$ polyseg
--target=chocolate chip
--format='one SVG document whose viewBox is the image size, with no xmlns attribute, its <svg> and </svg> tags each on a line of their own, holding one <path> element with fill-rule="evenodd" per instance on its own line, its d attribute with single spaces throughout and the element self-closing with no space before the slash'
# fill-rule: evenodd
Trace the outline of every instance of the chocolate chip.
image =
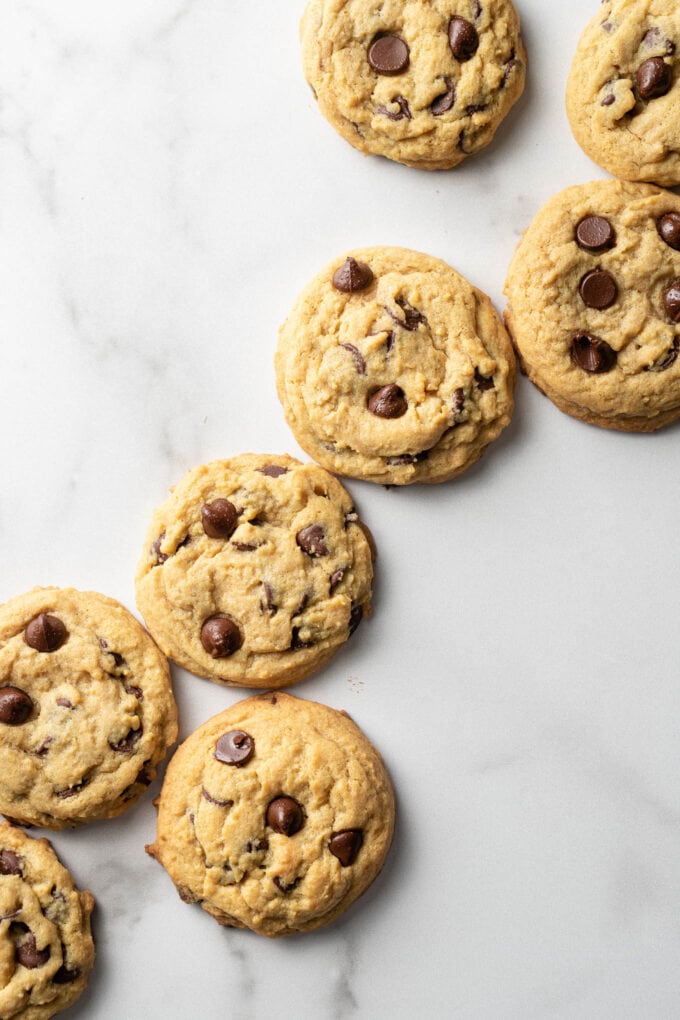
<svg viewBox="0 0 680 1020">
<path fill-rule="evenodd" d="M 68 708 L 66 709 L 74 710 L 75 708 L 74 704 L 67 698 L 63 697 L 56 698 L 56 704 L 61 707 Z"/>
<path fill-rule="evenodd" d="M 299 650 L 308 648 L 313 646 L 314 642 L 312 641 L 304 641 L 299 637 L 300 627 L 292 627 L 290 650 Z"/>
<path fill-rule="evenodd" d="M 265 602 L 260 601 L 260 608 L 263 613 L 265 612 L 272 617 L 277 614 L 278 608 L 274 600 L 272 587 L 267 581 L 262 582 L 265 594 Z"/>
<path fill-rule="evenodd" d="M 513 56 L 510 60 L 508 60 L 504 66 L 503 76 L 501 82 L 501 88 L 505 87 L 515 67 L 520 66 L 520 61 Z"/>
<path fill-rule="evenodd" d="M 575 235 L 576 243 L 583 249 L 594 252 L 602 251 L 613 247 L 616 239 L 615 232 L 610 222 L 604 217 L 594 215 L 582 218 L 577 225 Z"/>
<path fill-rule="evenodd" d="M 387 33 L 376 38 L 368 49 L 368 61 L 372 69 L 379 74 L 392 76 L 403 73 L 409 67 L 409 47 L 400 37 Z"/>
<path fill-rule="evenodd" d="M 479 36 L 474 26 L 467 20 L 458 16 L 453 16 L 450 21 L 448 31 L 450 49 L 455 59 L 461 63 L 469 60 L 477 51 L 479 44 Z"/>
<path fill-rule="evenodd" d="M 298 531 L 296 535 L 296 543 L 305 553 L 311 557 L 318 557 L 328 555 L 328 549 L 325 540 L 325 532 L 322 526 L 318 524 L 312 524 Z"/>
<path fill-rule="evenodd" d="M 381 105 L 376 108 L 376 112 L 387 117 L 393 121 L 399 121 L 403 119 L 412 119 L 410 108 L 408 103 L 403 95 L 398 94 L 390 101 L 398 107 L 398 112 L 393 111 L 386 106 Z"/>
<path fill-rule="evenodd" d="M 396 297 L 395 302 L 400 308 L 404 314 L 403 318 L 398 317 L 393 311 L 386 307 L 385 310 L 395 323 L 408 331 L 415 331 L 420 323 L 427 325 L 427 321 L 424 315 L 411 305 L 402 297 Z"/>
<path fill-rule="evenodd" d="M 471 104 L 466 107 L 466 115 L 471 116 L 475 113 L 481 111 L 485 109 L 487 104 L 483 103 L 481 104 Z"/>
<path fill-rule="evenodd" d="M 486 391 L 495 387 L 494 381 L 492 377 L 484 377 L 476 366 L 474 373 L 474 379 L 477 386 L 481 391 Z"/>
<path fill-rule="evenodd" d="M 367 288 L 373 280 L 373 274 L 369 266 L 348 256 L 345 261 L 335 272 L 332 278 L 332 284 L 339 291 L 350 294 Z"/>
<path fill-rule="evenodd" d="M 614 104 L 616 98 L 614 94 L 610 93 L 602 100 L 600 106 L 607 107 Z"/>
<path fill-rule="evenodd" d="M 24 723 L 31 713 L 33 706 L 32 700 L 28 694 L 19 688 L 12 686 L 0 687 L 0 722 L 9 725 L 19 725 Z"/>
<path fill-rule="evenodd" d="M 22 875 L 22 870 L 19 855 L 8 849 L 4 849 L 0 851 L 0 875 Z"/>
<path fill-rule="evenodd" d="M 55 796 L 61 799 L 66 799 L 76 795 L 86 786 L 89 780 L 89 776 L 84 776 L 80 782 L 69 787 L 65 787 L 64 789 L 54 789 Z"/>
<path fill-rule="evenodd" d="M 676 278 L 665 292 L 663 301 L 665 310 L 670 320 L 675 323 L 680 323 L 680 278 Z"/>
<path fill-rule="evenodd" d="M 228 765 L 243 766 L 252 758 L 255 750 L 255 744 L 252 736 L 240 729 L 228 732 L 220 737 L 216 743 L 214 756 L 217 761 Z"/>
<path fill-rule="evenodd" d="M 465 402 L 465 393 L 463 388 L 459 387 L 454 390 L 452 403 L 452 407 L 454 416 L 454 421 L 456 421 L 463 409 Z"/>
<path fill-rule="evenodd" d="M 456 95 L 456 91 L 455 84 L 451 78 L 445 76 L 444 81 L 446 91 L 435 98 L 431 104 L 430 109 L 434 116 L 440 116 L 452 109 L 455 103 Z"/>
<path fill-rule="evenodd" d="M 645 100 L 661 97 L 669 91 L 672 83 L 672 69 L 661 57 L 653 57 L 643 62 L 639 67 L 636 73 L 636 80 L 640 97 Z"/>
<path fill-rule="evenodd" d="M 34 969 L 45 965 L 50 957 L 50 950 L 49 946 L 42 950 L 38 950 L 34 934 L 30 933 L 22 944 L 16 948 L 15 954 L 17 963 L 29 969 Z"/>
<path fill-rule="evenodd" d="M 264 475 L 276 478 L 288 472 L 288 468 L 280 465 L 270 464 L 258 470 Z"/>
<path fill-rule="evenodd" d="M 56 984 L 64 985 L 63 984 L 71 983 L 79 977 L 80 971 L 76 968 L 72 970 L 69 969 L 63 964 L 52 977 L 52 981 Z"/>
<path fill-rule="evenodd" d="M 346 343 L 338 345 L 350 352 L 354 361 L 356 370 L 359 375 L 366 375 L 366 362 L 358 348 L 352 344 Z"/>
<path fill-rule="evenodd" d="M 656 25 L 647 31 L 643 37 L 642 44 L 649 48 L 657 48 L 662 45 L 667 56 L 671 56 L 676 52 L 676 44 L 671 40 L 663 36 L 661 31 Z"/>
<path fill-rule="evenodd" d="M 233 541 L 231 546 L 238 551 L 244 552 L 256 550 L 259 546 L 258 544 Z"/>
<path fill-rule="evenodd" d="M 240 629 L 236 623 L 224 615 L 215 615 L 204 621 L 201 630 L 201 642 L 205 650 L 214 658 L 220 658 L 229 656 L 235 653 L 243 644 L 243 639 Z"/>
<path fill-rule="evenodd" d="M 348 627 L 349 635 L 350 636 L 354 633 L 361 622 L 363 618 L 363 608 L 361 605 L 357 605 L 352 608 L 350 615 Z"/>
<path fill-rule="evenodd" d="M 332 595 L 342 580 L 345 573 L 345 569 L 338 569 L 331 574 L 329 584 L 329 594 Z"/>
<path fill-rule="evenodd" d="M 585 274 L 579 283 L 579 293 L 584 303 L 589 307 L 602 310 L 610 307 L 616 301 L 618 294 L 618 288 L 614 278 L 607 270 L 595 269 Z"/>
<path fill-rule="evenodd" d="M 302 876 L 297 877 L 294 881 L 288 884 L 284 884 L 282 880 L 277 876 L 273 878 L 274 883 L 281 892 L 286 893 L 294 889 L 298 885 L 301 880 Z"/>
<path fill-rule="evenodd" d="M 422 451 L 416 454 L 406 453 L 400 455 L 392 456 L 385 458 L 386 462 L 391 466 L 412 465 L 428 459 L 429 454 L 428 451 Z"/>
<path fill-rule="evenodd" d="M 67 629 L 61 619 L 51 614 L 41 613 L 27 624 L 24 636 L 27 644 L 39 652 L 54 652 L 64 643 L 68 635 Z"/>
<path fill-rule="evenodd" d="M 680 213 L 674 212 L 670 212 L 659 218 L 657 222 L 657 229 L 659 234 L 666 244 L 673 249 L 680 251 Z"/>
<path fill-rule="evenodd" d="M 258 839 L 250 841 L 246 844 L 246 852 L 250 853 L 261 852 L 266 852 L 269 848 L 269 841 L 265 838 L 258 838 Z"/>
<path fill-rule="evenodd" d="M 373 414 L 382 418 L 395 419 L 404 415 L 409 407 L 403 390 L 397 384 L 390 384 L 380 388 L 369 397 L 367 404 L 368 410 Z"/>
<path fill-rule="evenodd" d="M 615 365 L 617 358 L 617 354 L 605 341 L 586 333 L 578 333 L 572 338 L 571 353 L 572 360 L 583 370 L 592 374 L 601 374 L 610 371 Z"/>
<path fill-rule="evenodd" d="M 238 512 L 235 506 L 228 499 L 219 498 L 202 506 L 201 517 L 204 531 L 209 537 L 217 539 L 228 539 L 236 529 L 238 518 Z"/>
<path fill-rule="evenodd" d="M 48 751 L 49 747 L 54 741 L 54 736 L 47 736 L 34 751 L 33 753 L 40 758 L 45 757 Z"/>
<path fill-rule="evenodd" d="M 339 860 L 342 867 L 346 867 L 352 864 L 356 858 L 363 842 L 363 831 L 360 829 L 349 829 L 331 833 L 329 846 L 330 852 Z"/>
<path fill-rule="evenodd" d="M 645 371 L 658 372 L 665 371 L 673 365 L 677 359 L 680 342 L 676 336 L 671 347 L 663 356 L 663 357 L 653 364 L 645 368 Z"/>
<path fill-rule="evenodd" d="M 166 532 L 162 532 L 152 545 L 151 547 L 151 551 L 154 556 L 157 565 L 161 565 L 166 562 L 169 557 L 167 554 L 162 553 L 160 547 L 165 537 Z"/>
<path fill-rule="evenodd" d="M 142 737 L 143 729 L 141 725 L 138 729 L 129 731 L 125 738 L 117 743 L 113 743 L 109 740 L 109 745 L 114 751 L 124 753 L 132 752 Z"/>
<path fill-rule="evenodd" d="M 276 832 L 287 836 L 291 836 L 302 828 L 304 823 L 304 811 L 298 802 L 289 796 L 281 796 L 271 801 L 268 806 L 266 814 L 266 823 Z"/>
<path fill-rule="evenodd" d="M 202 788 L 202 796 L 208 803 L 225 808 L 233 807 L 234 801 L 230 799 L 219 799 L 214 797 L 204 788 Z"/>
</svg>

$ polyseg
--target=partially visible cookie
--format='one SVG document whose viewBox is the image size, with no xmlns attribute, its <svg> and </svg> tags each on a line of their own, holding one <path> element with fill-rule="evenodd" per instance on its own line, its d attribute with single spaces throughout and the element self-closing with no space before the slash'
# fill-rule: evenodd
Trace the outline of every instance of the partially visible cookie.
<svg viewBox="0 0 680 1020">
<path fill-rule="evenodd" d="M 326 267 L 305 288 L 280 331 L 276 360 L 277 390 L 288 422 L 302 448 L 326 468 L 341 474 L 395 485 L 448 480 L 468 468 L 510 421 L 516 365 L 509 338 L 489 299 L 443 261 L 414 251 L 389 246 L 352 250 Z"/>
<path fill-rule="evenodd" d="M 176 710 L 171 688 L 168 663 L 147 633 L 124 607 L 103 595 L 69 589 L 37 588 L 0 606 L 0 812 L 17 821 L 58 829 L 120 814 L 141 795 L 155 776 L 156 767 L 177 735 Z"/>
<path fill-rule="evenodd" d="M 585 421 L 612 429 L 647 432 L 671 423 L 680 416 L 680 197 L 651 185 L 605 180 L 566 189 L 545 203 L 522 238 L 510 265 L 506 286 L 508 300 L 507 321 L 527 376 L 563 411 Z"/>
<path fill-rule="evenodd" d="M 149 629 L 168 656 L 194 674 L 222 683 L 254 687 L 280 687 L 296 682 L 320 667 L 335 653 L 371 611 L 372 559 L 371 545 L 347 491 L 322 468 L 287 457 L 248 454 L 204 465 L 189 472 L 173 490 L 168 500 L 153 514 L 137 573 L 137 602 Z"/>
<path fill-rule="evenodd" d="M 313 929 L 334 920 L 364 892 L 380 871 L 393 836 L 395 808 L 392 786 L 381 757 L 346 713 L 280 693 L 268 693 L 244 700 L 206 722 L 181 745 L 169 765 L 159 802 L 157 841 L 146 850 L 165 867 L 185 902 L 197 902 L 223 925 L 244 928 L 272 937 Z"/>
<path fill-rule="evenodd" d="M 381 0 L 310 0 L 301 23 L 303 68 L 323 115 L 347 141 L 362 152 L 381 155 L 410 166 L 425 169 L 448 169 L 486 146 L 524 88 L 526 59 L 517 13 L 511 0 Z"/>
<path fill-rule="evenodd" d="M 90 917 L 95 901 L 90 893 L 78 891 L 68 871 L 62 866 L 47 839 L 34 839 L 5 821 L 0 820 L 0 1017 L 4 1020 L 48 1020 L 72 1004 L 83 992 L 94 961 L 95 951 L 90 929 Z"/>
<path fill-rule="evenodd" d="M 596 163 L 618 177 L 670 186 L 680 185 L 680 85 L 679 81 L 680 5 L 676 0 L 605 0 L 581 36 L 569 75 L 566 98 L 568 115 L 576 141 Z"/>
</svg>

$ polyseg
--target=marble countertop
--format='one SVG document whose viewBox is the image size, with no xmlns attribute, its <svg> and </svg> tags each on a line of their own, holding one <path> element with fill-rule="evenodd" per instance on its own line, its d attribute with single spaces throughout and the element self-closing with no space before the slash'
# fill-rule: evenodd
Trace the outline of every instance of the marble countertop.
<svg viewBox="0 0 680 1020">
<path fill-rule="evenodd" d="M 367 895 L 337 923 L 317 933 L 275 942 L 218 927 L 201 909 L 182 904 L 165 873 L 142 849 L 154 837 L 157 786 L 120 819 L 50 836 L 80 885 L 95 893 L 98 957 L 87 994 L 68 1015 L 78 1020 L 208 1018 L 461 1018 L 465 1020 L 671 1020 L 680 1001 L 680 713 L 677 534 L 680 463 L 677 426 L 651 436 L 613 434 L 569 420 L 521 378 L 513 424 L 477 466 L 452 484 L 401 490 L 348 482 L 379 547 L 375 614 L 344 652 L 293 692 L 349 711 L 384 754 L 399 794 L 398 830 L 388 865 Z M 0 7 L 0 284 L 2 469 L 0 477 L 0 600 L 44 583 L 100 590 L 134 609 L 133 573 L 151 510 L 191 465 L 246 451 L 299 453 L 275 396 L 273 364 L 277 330 L 300 289 L 320 267 L 349 247 L 379 243 L 409 246 L 446 259 L 503 307 L 504 273 L 520 234 L 544 200 L 564 186 L 603 176 L 573 142 L 564 112 L 563 89 L 576 40 L 598 0 L 518 0 L 531 65 L 527 91 L 490 148 L 449 173 L 420 172 L 357 154 L 322 119 L 301 74 L 296 30 L 305 0 L 117 0 L 5 0 Z M 182 735 L 246 694 L 174 671 Z"/>
</svg>

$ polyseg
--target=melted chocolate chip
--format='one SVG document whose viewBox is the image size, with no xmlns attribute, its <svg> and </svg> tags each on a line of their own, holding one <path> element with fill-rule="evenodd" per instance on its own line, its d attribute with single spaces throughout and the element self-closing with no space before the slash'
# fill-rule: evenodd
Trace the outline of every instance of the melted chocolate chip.
<svg viewBox="0 0 680 1020">
<path fill-rule="evenodd" d="M 66 708 L 70 710 L 74 710 L 75 708 L 74 704 L 67 698 L 63 697 L 56 698 L 56 703 L 58 706 Z"/>
<path fill-rule="evenodd" d="M 393 121 L 399 121 L 403 119 L 412 119 L 410 108 L 408 102 L 403 95 L 398 94 L 390 101 L 398 107 L 398 111 L 394 111 L 383 105 L 377 107 L 375 111 Z"/>
<path fill-rule="evenodd" d="M 653 364 L 645 368 L 646 371 L 657 372 L 665 371 L 673 365 L 677 359 L 680 342 L 678 337 L 676 337 L 671 348 L 665 353 L 663 357 Z"/>
<path fill-rule="evenodd" d="M 341 568 L 333 572 L 330 577 L 329 584 L 329 594 L 332 595 L 338 586 L 341 582 L 343 578 L 346 570 Z"/>
<path fill-rule="evenodd" d="M 452 404 L 454 419 L 454 423 L 463 410 L 465 402 L 465 393 L 463 388 L 459 387 L 454 390 Z"/>
<path fill-rule="evenodd" d="M 73 785 L 60 790 L 54 789 L 55 796 L 61 799 L 67 799 L 78 794 L 87 784 L 89 780 L 89 776 L 84 776 L 79 783 Z"/>
<path fill-rule="evenodd" d="M 395 323 L 408 331 L 415 331 L 420 323 L 427 325 L 427 321 L 424 315 L 411 305 L 402 297 L 398 297 L 394 300 L 404 314 L 403 319 L 399 317 L 388 308 L 385 309 Z"/>
<path fill-rule="evenodd" d="M 238 518 L 238 512 L 233 504 L 228 499 L 219 498 L 202 506 L 201 511 L 202 524 L 205 534 L 212 538 L 219 539 L 228 539 L 236 529 Z"/>
<path fill-rule="evenodd" d="M 672 69 L 661 57 L 653 57 L 643 62 L 637 70 L 636 77 L 638 92 L 641 98 L 645 100 L 661 97 L 669 91 L 672 83 Z"/>
<path fill-rule="evenodd" d="M 444 81 L 446 91 L 435 98 L 431 104 L 430 109 L 434 116 L 440 116 L 452 109 L 455 103 L 456 95 L 456 91 L 455 84 L 451 78 L 445 76 Z"/>
<path fill-rule="evenodd" d="M 416 454 L 406 453 L 400 455 L 392 456 L 385 458 L 386 462 L 391 466 L 399 466 L 416 464 L 427 459 L 429 455 L 428 451 L 422 451 Z"/>
<path fill-rule="evenodd" d="M 42 950 L 38 950 L 34 934 L 30 933 L 22 944 L 16 948 L 15 953 L 17 963 L 28 969 L 35 969 L 45 965 L 50 957 L 50 950 L 49 946 Z"/>
<path fill-rule="evenodd" d="M 610 93 L 602 100 L 600 106 L 607 107 L 614 104 L 616 98 L 614 94 Z"/>
<path fill-rule="evenodd" d="M 389 419 L 395 419 L 404 415 L 408 408 L 408 403 L 403 390 L 397 384 L 390 384 L 380 388 L 369 397 L 367 404 L 368 410 L 373 414 L 379 417 Z"/>
<path fill-rule="evenodd" d="M 22 870 L 19 856 L 11 850 L 6 849 L 0 850 L 0 875 L 22 875 Z"/>
<path fill-rule="evenodd" d="M 353 358 L 356 370 L 359 375 L 366 375 L 366 363 L 363 356 L 355 345 L 347 343 L 339 344 L 339 346 L 349 351 Z"/>
<path fill-rule="evenodd" d="M 130 730 L 126 737 L 117 743 L 113 743 L 109 740 L 109 745 L 114 751 L 124 753 L 132 752 L 142 737 L 143 729 L 141 725 L 137 730 Z"/>
<path fill-rule="evenodd" d="M 659 218 L 657 222 L 657 229 L 660 236 L 668 246 L 675 250 L 680 251 L 680 213 L 674 212 L 670 212 Z"/>
<path fill-rule="evenodd" d="M 19 688 L 12 686 L 0 687 L 0 722 L 9 725 L 21 725 L 26 721 L 31 713 L 33 706 L 32 700 L 28 694 Z"/>
<path fill-rule="evenodd" d="M 255 543 L 249 543 L 233 541 L 231 546 L 238 551 L 245 552 L 253 551 L 257 549 L 259 545 Z"/>
<path fill-rule="evenodd" d="M 616 301 L 618 294 L 618 288 L 614 278 L 607 270 L 595 269 L 585 274 L 579 283 L 579 293 L 584 303 L 589 307 L 602 310 L 610 307 Z"/>
<path fill-rule="evenodd" d="M 352 864 L 356 858 L 363 842 L 363 831 L 360 829 L 349 829 L 331 833 L 329 845 L 330 852 L 339 860 L 342 867 L 346 867 Z"/>
<path fill-rule="evenodd" d="M 348 626 L 349 637 L 354 633 L 361 622 L 363 618 L 363 608 L 361 605 L 357 605 L 352 608 L 350 615 Z"/>
<path fill-rule="evenodd" d="M 46 653 L 56 651 L 65 641 L 68 635 L 67 629 L 61 619 L 51 614 L 41 613 L 27 625 L 24 635 L 26 643 L 37 651 Z"/>
<path fill-rule="evenodd" d="M 474 373 L 474 379 L 477 386 L 481 391 L 485 391 L 495 387 L 494 381 L 492 377 L 484 377 L 476 366 Z"/>
<path fill-rule="evenodd" d="M 325 537 L 325 532 L 322 526 L 318 524 L 312 524 L 298 531 L 296 535 L 296 543 L 305 553 L 311 557 L 318 557 L 328 555 L 329 551 L 326 544 Z"/>
<path fill-rule="evenodd" d="M 300 830 L 304 823 L 304 811 L 298 802 L 289 796 L 281 796 L 271 801 L 268 806 L 266 814 L 266 823 L 276 832 L 287 836 L 291 836 Z"/>
<path fill-rule="evenodd" d="M 252 757 L 255 750 L 255 744 L 252 736 L 241 730 L 234 730 L 222 735 L 218 740 L 215 747 L 214 757 L 218 761 L 225 764 L 237 766 L 244 766 Z"/>
<path fill-rule="evenodd" d="M 228 808 L 233 807 L 234 801 L 230 799 L 219 799 L 214 797 L 204 788 L 202 788 L 202 796 L 207 802 L 220 807 Z"/>
<path fill-rule="evenodd" d="M 301 876 L 297 877 L 292 883 L 286 884 L 278 877 L 280 876 L 275 876 L 273 880 L 278 889 L 283 893 L 286 893 L 292 890 L 298 885 L 301 880 Z"/>
<path fill-rule="evenodd" d="M 166 562 L 169 557 L 167 554 L 162 553 L 160 547 L 165 537 L 165 533 L 163 531 L 151 546 L 151 551 L 154 556 L 157 565 L 161 565 Z"/>
<path fill-rule="evenodd" d="M 615 365 L 617 358 L 617 354 L 605 341 L 586 333 L 578 333 L 572 338 L 571 353 L 572 360 L 583 370 L 592 374 L 602 374 L 610 371 Z"/>
<path fill-rule="evenodd" d="M 314 643 L 313 641 L 304 641 L 299 637 L 300 627 L 292 627 L 290 650 L 299 650 L 312 647 Z"/>
<path fill-rule="evenodd" d="M 332 278 L 332 284 L 339 291 L 350 294 L 367 288 L 373 280 L 373 274 L 369 266 L 348 256 L 345 261 L 335 272 Z"/>
<path fill-rule="evenodd" d="M 386 34 L 376 38 L 368 49 L 368 61 L 372 69 L 379 74 L 391 76 L 401 74 L 408 68 L 410 56 L 407 44 L 398 36 L 391 34 Z"/>
<path fill-rule="evenodd" d="M 71 983 L 79 977 L 80 971 L 76 968 L 72 970 L 69 969 L 63 964 L 52 977 L 53 983 L 61 985 Z"/>
<path fill-rule="evenodd" d="M 274 603 L 273 591 L 270 584 L 266 582 L 262 582 L 265 595 L 265 602 L 260 604 L 261 611 L 267 613 L 272 617 L 277 613 L 278 608 L 275 602 Z"/>
<path fill-rule="evenodd" d="M 513 56 L 510 60 L 508 60 L 504 66 L 503 76 L 501 82 L 501 88 L 505 87 L 515 67 L 520 66 L 520 61 Z"/>
<path fill-rule="evenodd" d="M 665 291 L 663 301 L 666 313 L 671 321 L 675 323 L 680 323 L 680 278 L 676 278 L 671 284 L 669 288 Z"/>
<path fill-rule="evenodd" d="M 477 51 L 479 44 L 479 36 L 474 26 L 466 19 L 459 16 L 453 16 L 450 21 L 448 31 L 450 49 L 455 59 L 461 63 L 469 60 Z"/>
<path fill-rule="evenodd" d="M 616 237 L 615 232 L 610 222 L 604 217 L 594 215 L 585 217 L 577 224 L 575 236 L 577 245 L 587 251 L 597 252 L 612 248 L 615 243 Z"/>
<path fill-rule="evenodd" d="M 271 464 L 259 469 L 260 473 L 269 477 L 278 477 L 288 472 L 288 468 L 280 465 Z"/>
<path fill-rule="evenodd" d="M 237 624 L 226 616 L 220 615 L 214 615 L 203 623 L 200 636 L 203 647 L 213 658 L 227 657 L 235 653 L 243 644 L 243 637 Z"/>
<path fill-rule="evenodd" d="M 647 31 L 643 37 L 642 44 L 649 48 L 657 48 L 662 45 L 667 56 L 671 56 L 676 52 L 676 44 L 668 38 L 664 37 L 659 27 L 655 26 Z"/>
</svg>

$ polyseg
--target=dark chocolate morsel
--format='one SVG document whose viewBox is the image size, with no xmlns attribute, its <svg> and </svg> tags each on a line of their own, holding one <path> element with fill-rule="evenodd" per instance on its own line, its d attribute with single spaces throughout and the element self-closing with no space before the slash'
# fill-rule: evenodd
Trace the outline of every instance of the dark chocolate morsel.
<svg viewBox="0 0 680 1020">
<path fill-rule="evenodd" d="M 410 304 L 404 297 L 398 297 L 394 300 L 404 314 L 403 320 L 388 308 L 385 309 L 395 323 L 408 331 L 415 331 L 420 323 L 427 325 L 427 321 L 424 315 Z"/>
<path fill-rule="evenodd" d="M 130 730 L 126 737 L 117 743 L 113 743 L 109 740 L 109 746 L 115 751 L 123 753 L 131 752 L 139 742 L 143 733 L 143 729 L 141 725 L 137 730 Z"/>
<path fill-rule="evenodd" d="M 50 950 L 49 946 L 42 950 L 37 949 L 36 939 L 34 934 L 30 933 L 22 944 L 16 947 L 15 954 L 17 963 L 29 969 L 34 969 L 45 965 L 50 957 Z"/>
<path fill-rule="evenodd" d="M 461 63 L 469 60 L 477 51 L 479 44 L 479 36 L 476 29 L 469 21 L 459 16 L 453 16 L 450 21 L 448 31 L 450 49 L 455 59 Z"/>
<path fill-rule="evenodd" d="M 339 346 L 349 351 L 354 361 L 356 371 L 360 375 L 366 375 L 366 363 L 364 357 L 355 345 L 348 343 L 341 343 Z"/>
<path fill-rule="evenodd" d="M 22 871 L 19 856 L 11 850 L 4 849 L 0 851 L 0 875 L 22 875 Z"/>
<path fill-rule="evenodd" d="M 657 56 L 644 61 L 637 69 L 636 78 L 639 95 L 643 100 L 647 100 L 660 97 L 668 93 L 672 83 L 672 68 L 662 58 Z"/>
<path fill-rule="evenodd" d="M 670 320 L 675 323 L 680 323 L 680 278 L 676 278 L 665 292 L 664 297 L 664 308 Z"/>
<path fill-rule="evenodd" d="M 404 415 L 408 408 L 408 402 L 402 389 L 397 384 L 390 384 L 380 388 L 369 397 L 367 404 L 368 410 L 373 414 L 382 418 L 395 419 Z"/>
<path fill-rule="evenodd" d="M 616 238 L 614 229 L 609 221 L 604 217 L 593 215 L 582 218 L 577 225 L 575 235 L 576 243 L 584 250 L 596 252 L 608 249 L 614 246 Z"/>
<path fill-rule="evenodd" d="M 475 382 L 477 386 L 481 391 L 485 391 L 495 387 L 493 377 L 484 377 L 477 367 L 475 369 L 474 376 Z"/>
<path fill-rule="evenodd" d="M 280 465 L 271 464 L 259 469 L 261 474 L 271 477 L 278 477 L 288 472 L 288 468 Z"/>
<path fill-rule="evenodd" d="M 220 799 L 214 797 L 203 787 L 201 792 L 203 797 L 208 803 L 225 808 L 233 807 L 234 801 L 230 799 Z"/>
<path fill-rule="evenodd" d="M 350 294 L 367 288 L 373 280 L 373 273 L 368 265 L 358 262 L 353 257 L 347 257 L 345 261 L 335 272 L 332 278 L 332 284 L 339 291 Z"/>
<path fill-rule="evenodd" d="M 339 860 L 342 867 L 346 867 L 352 864 L 356 858 L 363 842 L 363 831 L 360 829 L 349 829 L 331 833 L 329 845 L 330 852 Z"/>
<path fill-rule="evenodd" d="M 201 630 L 201 642 L 205 650 L 214 658 L 220 658 L 229 656 L 235 653 L 243 644 L 243 637 L 237 624 L 227 617 L 219 614 L 207 619 L 203 624 Z"/>
<path fill-rule="evenodd" d="M 304 823 L 304 813 L 302 808 L 296 800 L 288 796 L 281 796 L 271 801 L 268 806 L 266 814 L 266 823 L 276 832 L 287 836 L 291 836 L 300 830 Z"/>
<path fill-rule="evenodd" d="M 602 374 L 611 370 L 615 365 L 617 358 L 616 352 L 604 341 L 587 333 L 583 332 L 575 335 L 572 340 L 571 351 L 571 357 L 575 364 L 585 371 L 592 374 Z"/>
<path fill-rule="evenodd" d="M 31 647 L 40 652 L 54 652 L 63 644 L 69 634 L 62 620 L 52 614 L 42 613 L 28 623 L 24 634 L 26 643 Z"/>
<path fill-rule="evenodd" d="M 348 627 L 350 637 L 353 634 L 363 619 L 363 609 L 361 605 L 357 605 L 352 608 L 350 615 Z"/>
<path fill-rule="evenodd" d="M 157 565 L 161 565 L 166 562 L 169 557 L 167 554 L 162 553 L 160 547 L 165 537 L 165 532 L 162 532 L 154 542 L 151 547 L 151 552 L 154 554 Z"/>
<path fill-rule="evenodd" d="M 657 229 L 659 234 L 666 244 L 675 250 L 680 251 L 680 213 L 674 212 L 670 212 L 659 218 L 657 222 Z"/>
<path fill-rule="evenodd" d="M 341 568 L 332 573 L 330 577 L 329 584 L 329 594 L 332 595 L 342 580 L 345 573 L 345 569 Z"/>
<path fill-rule="evenodd" d="M 445 76 L 444 81 L 446 91 L 435 98 L 429 107 L 434 116 L 440 116 L 452 109 L 455 103 L 456 95 L 456 91 L 455 84 L 451 78 Z"/>
<path fill-rule="evenodd" d="M 56 984 L 60 984 L 61 985 L 70 983 L 77 979 L 81 972 L 76 968 L 72 970 L 69 969 L 63 964 L 52 977 L 52 981 Z"/>
<path fill-rule="evenodd" d="M 679 338 L 675 337 L 671 348 L 656 362 L 651 365 L 646 367 L 645 371 L 658 372 L 665 371 L 674 364 L 678 357 L 678 351 L 680 344 Z"/>
<path fill-rule="evenodd" d="M 298 885 L 301 880 L 302 876 L 299 876 L 290 883 L 285 885 L 278 875 L 273 878 L 274 883 L 281 892 L 286 893 L 294 889 Z"/>
<path fill-rule="evenodd" d="M 377 37 L 370 46 L 368 52 L 368 61 L 371 67 L 376 73 L 389 76 L 401 74 L 408 68 L 410 58 L 408 46 L 400 37 L 392 34 L 385 34 Z"/>
<path fill-rule="evenodd" d="M 219 539 L 228 539 L 234 531 L 237 525 L 238 513 L 235 506 L 228 499 L 219 498 L 202 506 L 201 517 L 204 531 L 209 537 Z"/>
<path fill-rule="evenodd" d="M 311 557 L 318 557 L 328 555 L 328 550 L 325 539 L 325 533 L 323 527 L 318 524 L 312 524 L 298 531 L 296 535 L 296 543 L 305 553 Z"/>
<path fill-rule="evenodd" d="M 225 764 L 239 766 L 245 765 L 253 756 L 255 749 L 255 744 L 251 735 L 241 730 L 234 730 L 222 735 L 216 743 L 214 755 L 215 759 Z"/>
<path fill-rule="evenodd" d="M 386 105 L 381 105 L 376 108 L 376 112 L 385 116 L 392 121 L 398 121 L 404 119 L 412 119 L 410 108 L 408 102 L 403 95 L 398 94 L 390 101 L 398 106 L 398 112 L 391 111 Z"/>
<path fill-rule="evenodd" d="M 312 641 L 303 641 L 299 636 L 300 628 L 296 626 L 292 627 L 290 650 L 299 650 L 311 647 L 315 643 Z"/>
<path fill-rule="evenodd" d="M 615 279 L 608 271 L 600 269 L 594 269 L 585 274 L 579 283 L 579 293 L 586 306 L 601 310 L 609 308 L 616 301 L 618 294 L 618 289 Z"/>
<path fill-rule="evenodd" d="M 19 725 L 25 722 L 31 713 L 33 706 L 32 700 L 28 694 L 19 688 L 12 686 L 0 687 L 0 722 L 9 725 Z"/>
</svg>

